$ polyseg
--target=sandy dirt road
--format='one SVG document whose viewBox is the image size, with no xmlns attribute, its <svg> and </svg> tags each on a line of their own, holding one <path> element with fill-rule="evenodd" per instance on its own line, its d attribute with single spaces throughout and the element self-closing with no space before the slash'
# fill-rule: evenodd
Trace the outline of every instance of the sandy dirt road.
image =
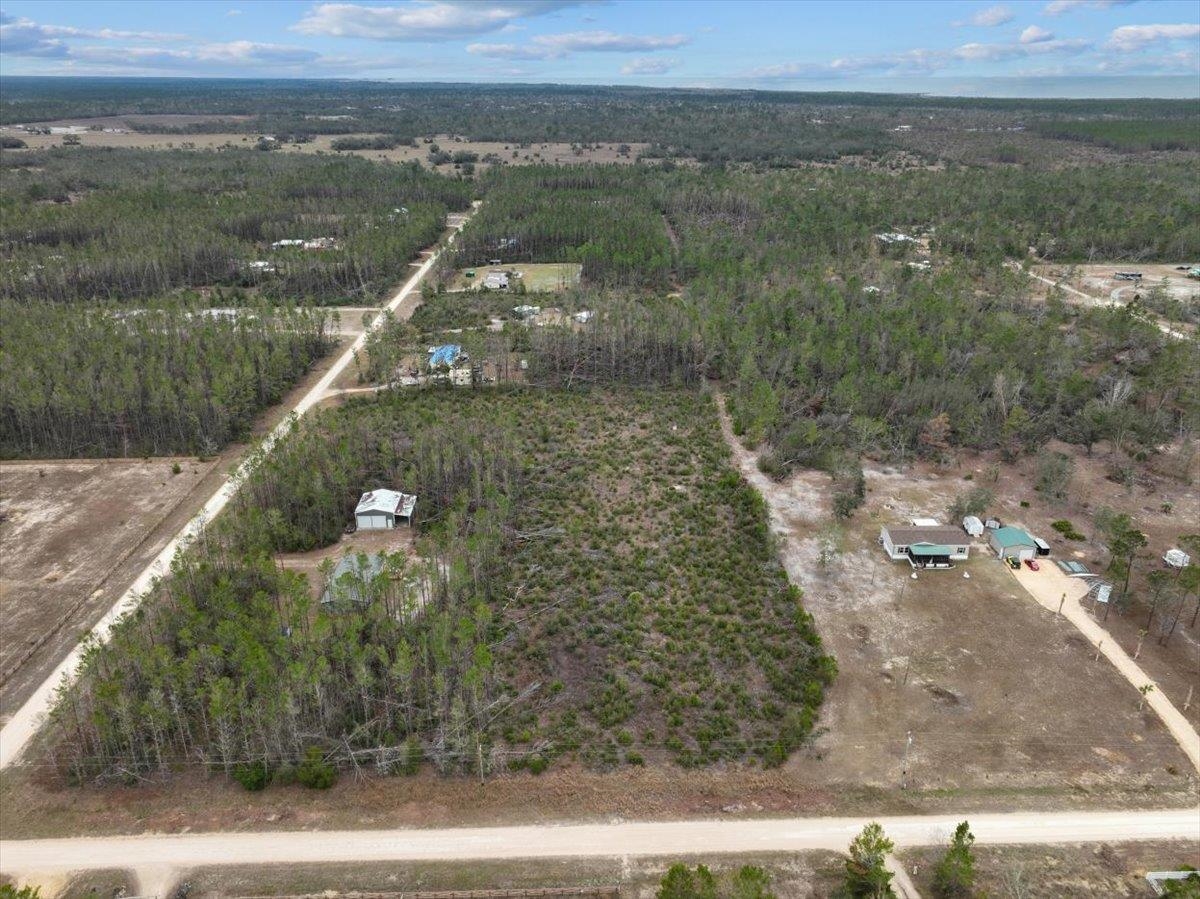
<svg viewBox="0 0 1200 899">
<path fill-rule="evenodd" d="M 1127 304 L 1119 299 L 1120 288 L 1112 293 L 1109 297 L 1098 297 L 1080 290 L 1069 285 L 1035 273 L 1024 268 L 1017 263 L 1013 263 L 1014 267 L 1024 272 L 1030 277 L 1046 285 L 1058 288 L 1077 300 L 1082 300 L 1076 305 L 1088 305 L 1096 307 L 1123 308 Z M 1174 339 L 1182 340 L 1187 339 L 1190 335 L 1173 327 L 1155 316 L 1154 322 L 1162 333 Z"/>
<path fill-rule="evenodd" d="M 1061 603 L 1061 613 L 1129 682 L 1136 689 L 1151 686 L 1145 701 L 1161 719 L 1196 769 L 1200 772 L 1200 734 L 1157 686 L 1154 681 L 1121 647 L 1080 601 L 1088 592 L 1088 585 L 1079 579 L 1068 577 L 1054 565 L 1044 561 L 1037 573 L 1025 567 L 1010 572 L 1023 588 L 1045 608 L 1057 612 Z"/>
<path fill-rule="evenodd" d="M 0 870 L 20 878 L 118 866 L 144 872 L 162 883 L 166 869 L 181 873 L 200 865 L 268 864 L 438 860 L 460 861 L 497 859 L 644 856 L 690 857 L 703 854 L 819 850 L 843 851 L 870 818 L 806 818 L 727 821 L 705 820 L 479 828 L 318 832 L 177 834 L 0 842 Z M 887 817 L 877 819 L 898 848 L 944 844 L 959 821 L 968 820 L 979 844 L 1039 844 L 1172 839 L 1200 840 L 1200 808 L 1175 810 L 983 814 Z"/>
<path fill-rule="evenodd" d="M 101 644 L 107 641 L 117 620 L 136 607 L 155 581 L 167 572 L 177 552 L 189 544 L 235 495 L 243 479 L 253 468 L 260 453 L 265 454 L 291 429 L 293 418 L 302 416 L 321 401 L 335 382 L 352 363 L 371 332 L 384 324 L 386 311 L 402 319 L 408 318 L 420 303 L 420 293 L 416 289 L 440 257 L 440 250 L 429 254 L 409 279 L 391 298 L 372 322 L 342 354 L 319 381 L 295 403 L 290 412 L 261 442 L 257 452 L 250 454 L 230 477 L 226 479 L 204 505 L 164 547 L 89 633 L 90 639 Z M 52 705 L 55 692 L 61 684 L 74 678 L 84 655 L 82 641 L 59 664 L 0 730 L 0 769 L 6 768 L 18 759 L 39 728 Z M 469 213 L 451 215 L 449 224 L 452 229 L 443 246 L 448 246 L 478 208 L 478 203 Z"/>
</svg>

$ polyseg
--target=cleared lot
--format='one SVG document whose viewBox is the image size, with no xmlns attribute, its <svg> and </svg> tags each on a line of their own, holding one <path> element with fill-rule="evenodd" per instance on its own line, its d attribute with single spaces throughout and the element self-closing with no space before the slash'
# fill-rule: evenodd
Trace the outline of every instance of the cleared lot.
<svg viewBox="0 0 1200 899">
<path fill-rule="evenodd" d="M 430 166 L 429 154 L 433 144 L 450 153 L 474 153 L 478 158 L 476 164 L 486 167 L 492 163 L 482 161 L 484 156 L 494 154 L 505 164 L 631 164 L 649 144 L 629 143 L 629 153 L 621 154 L 617 143 L 591 144 L 588 149 L 569 143 L 532 143 L 525 145 L 512 142 L 471 141 L 443 134 L 432 137 L 430 144 L 418 139 L 417 145 L 386 150 L 373 149 L 340 151 L 344 154 L 394 162 L 419 161 L 424 165 L 443 171 L 453 171 L 453 163 Z M 13 126 L 0 128 L 0 134 L 21 138 L 30 149 L 61 146 L 66 135 L 71 133 L 84 146 L 150 149 L 215 149 L 228 146 L 239 147 L 255 146 L 260 135 L 231 132 L 200 134 L 165 134 L 143 133 L 126 130 L 95 131 L 85 130 L 95 120 L 79 119 L 52 123 L 59 132 L 51 134 L 31 134 Z M 332 142 L 344 138 L 374 138 L 376 134 L 352 134 L 348 135 L 317 135 L 307 144 L 279 143 L 279 150 L 287 152 L 316 153 L 334 153 Z M 99 120 L 102 128 L 122 128 L 111 119 Z"/>
<path fill-rule="evenodd" d="M 115 575 L 152 557 L 159 545 L 156 530 L 216 465 L 191 458 L 142 460 L 35 461 L 0 464 L 0 556 L 5 560 L 0 573 L 0 619 L 4 636 L 0 643 L 0 670 L 7 675 L 0 693 L 0 714 L 9 715 L 29 689 L 38 683 L 128 581 Z"/>
</svg>

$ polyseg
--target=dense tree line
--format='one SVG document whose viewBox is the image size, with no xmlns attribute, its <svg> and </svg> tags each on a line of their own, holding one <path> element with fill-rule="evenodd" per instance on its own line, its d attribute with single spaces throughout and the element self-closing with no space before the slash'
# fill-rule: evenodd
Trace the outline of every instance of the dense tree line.
<svg viewBox="0 0 1200 899">
<path fill-rule="evenodd" d="M 470 185 L 424 171 L 419 165 L 382 166 L 356 158 L 326 158 L 252 151 L 170 152 L 65 148 L 3 157 L 0 238 L 5 260 L 0 267 L 0 297 L 67 302 L 98 299 L 122 301 L 159 296 L 178 287 L 244 286 L 269 299 L 291 301 L 303 296 L 320 303 L 369 302 L 408 274 L 408 262 L 441 234 L 447 211 L 467 206 Z M 329 238 L 329 245 L 311 249 L 295 246 L 271 247 L 277 241 Z"/>
<path fill-rule="evenodd" d="M 195 298 L 188 302 L 135 310 L 113 305 L 66 306 L 55 304 L 0 301 L 0 458 L 75 457 L 214 453 L 231 440 L 246 437 L 259 411 L 276 401 L 333 343 L 328 312 L 255 304 L 235 310 L 212 310 Z"/>
<path fill-rule="evenodd" d="M 457 266 L 485 265 L 491 257 L 506 261 L 581 262 L 584 280 L 599 286 L 664 286 L 668 281 L 672 264 L 671 248 L 660 212 L 639 187 L 648 187 L 653 174 L 645 170 L 632 171 L 618 167 L 559 167 L 537 166 L 509 170 L 486 181 L 487 202 L 457 244 L 452 263 Z"/>
<path fill-rule="evenodd" d="M 428 391 L 356 401 L 301 423 L 250 476 L 229 510 L 178 562 L 138 613 L 121 621 L 110 644 L 89 648 L 79 684 L 65 692 L 53 716 L 58 764 L 74 778 L 141 776 L 188 764 L 215 767 L 257 784 L 253 773 L 286 773 L 315 751 L 325 761 L 386 772 L 411 770 L 424 757 L 446 772 L 512 765 L 540 770 L 549 759 L 574 754 L 589 765 L 643 764 L 649 754 L 691 765 L 753 757 L 779 764 L 810 734 L 833 665 L 775 557 L 761 499 L 732 471 L 708 400 L 694 391 Z M 319 607 L 304 580 L 273 563 L 272 552 L 329 544 L 340 534 L 364 485 L 395 484 L 419 493 L 419 558 L 393 553 L 380 571 L 343 574 L 361 601 Z M 606 659 L 601 676 L 581 642 L 601 648 Z M 623 499 L 613 487 L 634 476 L 640 489 Z"/>
<path fill-rule="evenodd" d="M 64 694 L 54 714 L 57 762 L 71 777 L 136 777 L 190 763 L 217 768 L 255 786 L 295 771 L 305 757 L 386 773 L 412 771 L 426 758 L 445 771 L 474 770 L 490 750 L 486 723 L 501 710 L 505 687 L 498 679 L 491 648 L 495 639 L 494 609 L 504 529 L 517 491 L 518 462 L 499 440 L 468 421 L 423 428 L 418 417 L 395 421 L 390 439 L 379 440 L 383 417 L 327 412 L 297 430 L 251 475 L 233 510 L 180 558 L 140 612 L 121 621 L 108 645 L 88 649 L 80 682 Z M 365 564 L 341 576 L 358 599 L 340 607 L 320 607 L 303 578 L 275 566 L 271 552 L 329 542 L 346 525 L 361 487 L 382 475 L 421 493 L 423 514 L 421 559 L 391 553 L 377 572 Z"/>
<path fill-rule="evenodd" d="M 1004 257 L 1025 257 L 1031 244 L 1047 255 L 1077 258 L 1102 247 L 1106 258 L 1161 258 L 1200 250 L 1193 229 L 1161 226 L 1200 214 L 1192 164 L 1070 170 L 1054 180 L 1037 172 L 1002 172 L 986 179 L 951 173 L 908 172 L 895 176 L 852 171 L 697 178 L 676 172 L 664 186 L 662 202 L 681 239 L 680 274 L 687 281 L 686 299 L 703 328 L 713 370 L 732 381 L 737 427 L 755 441 L 770 436 L 780 462 L 838 468 L 845 451 L 936 455 L 952 444 L 1019 450 L 1058 434 L 1088 445 L 1114 435 L 1146 447 L 1200 426 L 1195 396 L 1199 375 L 1194 344 L 1167 339 L 1135 309 L 1084 313 L 1060 304 L 1030 306 L 1025 277 L 1003 266 Z M 929 232 L 933 253 L 943 258 L 934 271 L 922 272 L 883 256 L 873 234 L 894 228 Z"/>
</svg>

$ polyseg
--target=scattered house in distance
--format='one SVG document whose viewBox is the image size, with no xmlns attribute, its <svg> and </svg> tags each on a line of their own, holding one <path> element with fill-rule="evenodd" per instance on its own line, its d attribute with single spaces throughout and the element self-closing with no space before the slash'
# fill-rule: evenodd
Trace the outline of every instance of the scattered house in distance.
<svg viewBox="0 0 1200 899">
<path fill-rule="evenodd" d="M 984 523 L 976 516 L 966 516 L 963 520 L 962 525 L 965 532 L 972 537 L 978 537 L 983 535 L 985 531 Z"/>
<path fill-rule="evenodd" d="M 541 310 L 541 306 L 524 305 L 520 305 L 513 308 L 514 314 L 524 322 L 540 314 Z"/>
<path fill-rule="evenodd" d="M 359 530 L 370 530 L 391 529 L 401 522 L 411 524 L 417 496 L 383 488 L 365 492 L 360 499 L 355 511 L 356 525 Z"/>
<path fill-rule="evenodd" d="M 1190 555 L 1182 550 L 1177 548 L 1172 548 L 1165 553 L 1163 557 L 1164 563 L 1169 567 L 1176 569 L 1181 569 L 1187 566 L 1191 561 Z"/>
<path fill-rule="evenodd" d="M 507 289 L 509 286 L 509 277 L 507 273 L 503 272 L 489 272 L 486 276 L 483 282 L 483 288 L 492 290 L 499 289 Z"/>
<path fill-rule="evenodd" d="M 304 241 L 302 244 L 303 249 L 309 251 L 314 251 L 336 249 L 337 243 L 335 239 L 330 237 L 320 237 Z"/>
<path fill-rule="evenodd" d="M 1125 281 L 1139 281 L 1143 278 L 1143 274 L 1141 272 L 1129 271 L 1119 271 L 1114 273 L 1114 279 Z"/>
<path fill-rule="evenodd" d="M 886 246 L 907 243 L 918 243 L 917 239 L 909 235 L 899 232 L 886 232 L 877 234 L 874 236 L 880 243 Z"/>
<path fill-rule="evenodd" d="M 988 536 L 989 545 L 1000 559 L 1013 558 L 1023 561 L 1027 559 L 1033 559 L 1037 554 L 1037 546 L 1033 538 L 1023 529 L 1011 526 L 1007 526 L 991 531 Z"/>
<path fill-rule="evenodd" d="M 916 526 L 897 525 L 882 527 L 879 539 L 887 554 L 893 561 L 906 560 L 915 568 L 949 568 L 953 561 L 963 561 L 969 559 L 969 547 L 962 539 L 963 533 L 954 527 L 920 525 Z"/>
<path fill-rule="evenodd" d="M 271 249 L 278 249 L 290 247 L 301 247 L 304 245 L 305 241 L 301 239 L 283 239 L 275 241 L 271 245 Z"/>
<path fill-rule="evenodd" d="M 580 324 L 585 324 L 594 317 L 594 312 L 590 310 L 582 310 L 575 313 L 573 317 L 576 322 Z"/>
<path fill-rule="evenodd" d="M 370 591 L 363 588 L 383 570 L 383 555 L 378 553 L 348 554 L 339 560 L 321 596 L 320 602 L 324 605 L 339 604 L 365 604 L 371 601 Z"/>
<path fill-rule="evenodd" d="M 246 266 L 249 270 L 270 274 L 276 273 L 276 267 L 272 262 L 264 260 L 255 260 L 247 263 Z"/>
</svg>

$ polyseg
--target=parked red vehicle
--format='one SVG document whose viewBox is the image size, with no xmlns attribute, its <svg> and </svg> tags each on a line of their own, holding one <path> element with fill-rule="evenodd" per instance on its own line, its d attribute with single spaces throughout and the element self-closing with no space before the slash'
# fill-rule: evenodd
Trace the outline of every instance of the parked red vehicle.
<svg viewBox="0 0 1200 899">
<path fill-rule="evenodd" d="M 1026 559 L 1025 563 L 1031 570 L 1036 571 L 1040 570 L 1040 565 L 1036 560 L 1031 558 L 1032 559 Z"/>
</svg>

